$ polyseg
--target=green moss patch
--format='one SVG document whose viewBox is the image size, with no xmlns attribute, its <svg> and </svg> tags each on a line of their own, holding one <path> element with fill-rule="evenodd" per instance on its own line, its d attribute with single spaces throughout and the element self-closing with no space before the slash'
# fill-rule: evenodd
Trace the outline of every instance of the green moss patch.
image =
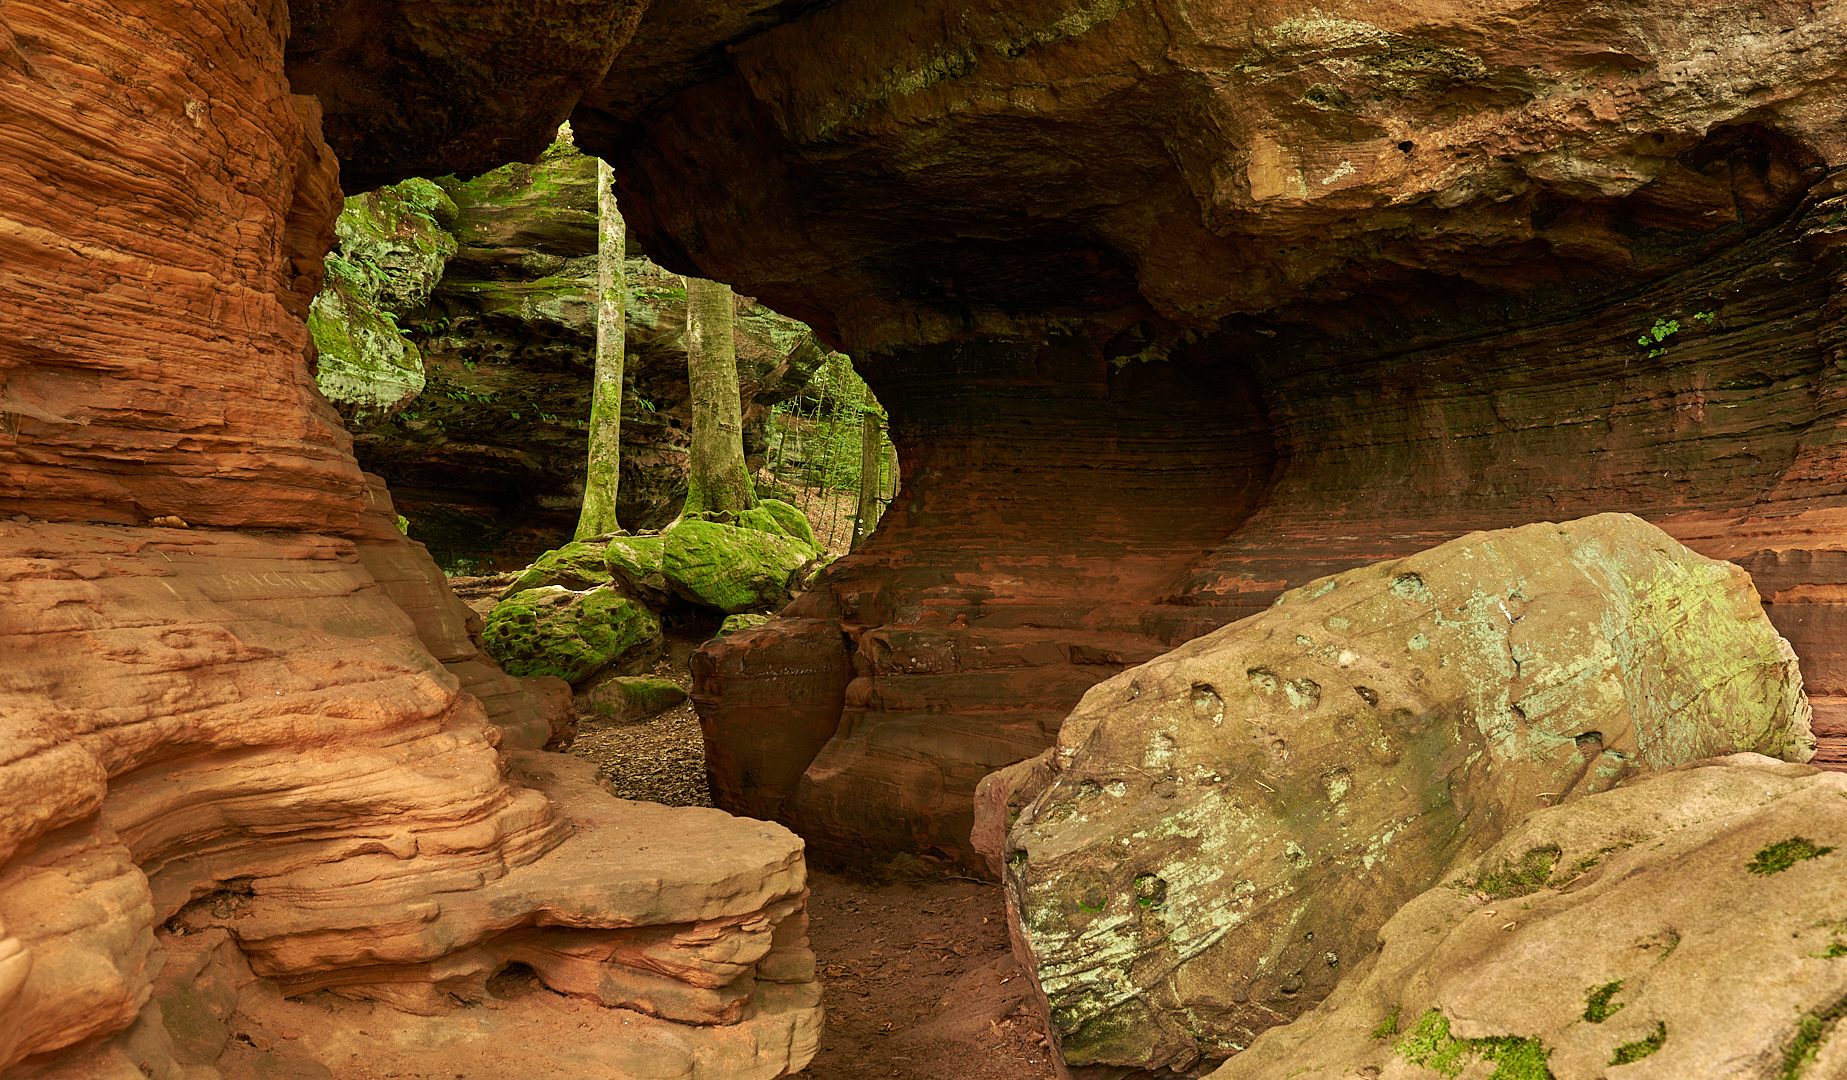
<svg viewBox="0 0 1847 1080">
<path fill-rule="evenodd" d="M 1489 900 L 1499 900 L 1529 894 L 1547 886 L 1561 853 L 1557 847 L 1548 845 L 1527 851 L 1519 860 L 1507 862 L 1496 868 L 1462 883 L 1464 889 L 1485 894 Z"/>
<path fill-rule="evenodd" d="M 686 690 L 669 680 L 650 676 L 631 676 L 612 679 L 597 686 L 585 698 L 584 710 L 586 714 L 622 723 L 632 723 L 645 720 L 678 705 L 687 699 Z"/>
<path fill-rule="evenodd" d="M 740 613 L 727 616 L 721 625 L 716 637 L 721 637 L 759 626 L 771 621 L 774 616 L 758 613 Z"/>
<path fill-rule="evenodd" d="M 1847 1013 L 1847 998 L 1843 998 L 1826 1010 L 1805 1014 L 1799 1022 L 1795 1036 L 1785 1052 L 1777 1080 L 1799 1080 L 1818 1056 L 1820 1049 L 1842 1016 Z"/>
<path fill-rule="evenodd" d="M 574 684 L 616 663 L 645 665 L 660 647 L 660 624 L 647 608 L 605 586 L 578 593 L 555 585 L 525 590 L 501 602 L 488 616 L 481 637 L 486 649 L 509 673 L 520 676 L 554 675 Z"/>
<path fill-rule="evenodd" d="M 782 536 L 799 542 L 818 553 L 820 546 L 806 516 L 797 508 L 783 500 L 760 499 L 755 507 L 738 515 L 737 526 Z"/>
<path fill-rule="evenodd" d="M 1641 1040 L 1623 1045 L 1617 1048 L 1609 1064 L 1614 1065 L 1626 1064 L 1641 1060 L 1652 1055 L 1664 1045 L 1667 1035 L 1664 1022 L 1657 1022 L 1655 1032 Z"/>
<path fill-rule="evenodd" d="M 812 556 L 812 548 L 781 535 L 700 520 L 684 520 L 666 532 L 661 571 L 674 591 L 690 602 L 718 609 L 728 614 L 778 607 L 787 600 L 790 576 Z"/>
<path fill-rule="evenodd" d="M 1819 847 L 1806 838 L 1798 836 L 1769 845 L 1759 851 L 1746 865 L 1746 869 L 1755 874 L 1766 875 L 1783 871 L 1801 861 L 1817 858 L 1832 852 L 1834 847 Z"/>
<path fill-rule="evenodd" d="M 503 592 L 503 599 L 529 589 L 557 585 L 574 590 L 585 590 L 608 582 L 611 576 L 606 560 L 605 543 L 594 541 L 577 541 L 543 554 Z"/>
<path fill-rule="evenodd" d="M 1591 1023 L 1601 1023 L 1625 1007 L 1624 1003 L 1613 1002 L 1613 998 L 1623 985 L 1621 979 L 1593 988 L 1588 993 L 1586 1007 L 1583 1014 L 1583 1019 Z"/>
<path fill-rule="evenodd" d="M 1537 1038 L 1494 1037 L 1479 1039 L 1460 1039 L 1451 1035 L 1447 1018 L 1438 1010 L 1432 1009 L 1423 1014 L 1416 1029 L 1404 1037 L 1395 1047 L 1398 1054 L 1411 1063 L 1424 1066 L 1452 1080 L 1471 1064 L 1479 1060 L 1493 1062 L 1496 1067 L 1486 1080 L 1557 1080 L 1546 1065 L 1549 1052 Z"/>
</svg>

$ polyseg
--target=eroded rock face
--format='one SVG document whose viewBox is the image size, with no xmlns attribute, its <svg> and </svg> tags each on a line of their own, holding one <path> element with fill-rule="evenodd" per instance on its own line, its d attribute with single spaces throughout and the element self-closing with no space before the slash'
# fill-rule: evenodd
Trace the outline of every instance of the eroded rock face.
<svg viewBox="0 0 1847 1080">
<path fill-rule="evenodd" d="M 1586 277 L 1649 275 L 1680 265 L 1731 229 L 1783 213 L 1847 148 L 1831 118 L 1837 98 L 1831 49 L 1841 17 L 1804 4 L 1636 5 L 1615 13 L 1579 4 L 1539 13 L 1508 3 L 1384 9 L 1358 1 L 1317 6 L 1150 3 L 932 3 L 899 9 L 866 1 L 825 6 L 733 46 L 730 68 L 683 92 L 639 133 L 586 103 L 573 121 L 589 149 L 615 151 L 635 230 L 676 269 L 688 263 L 747 282 L 786 311 L 820 310 L 851 344 L 964 337 L 967 326 L 1051 313 L 1109 322 L 1129 307 L 1155 317 L 1159 352 L 1193 330 L 1225 329 L 1226 316 L 1256 314 L 1265 322 L 1386 320 L 1402 331 L 1416 318 L 1546 288 L 1580 289 Z M 1296 305 L 1350 297 L 1357 307 L 1308 315 Z M 760 227 L 749 233 L 716 225 L 741 212 Z M 742 160 L 759 167 L 746 187 L 728 178 Z"/>
<path fill-rule="evenodd" d="M 1634 516 L 1606 515 L 1465 537 L 1412 557 L 1351 571 L 1285 594 L 1270 611 L 1196 640 L 1092 689 L 1062 727 L 1047 789 L 1023 809 L 1007 843 L 1007 880 L 1023 946 L 1046 998 L 1067 1064 L 1185 1070 L 1228 1056 L 1265 1028 L 1295 1018 L 1374 951 L 1378 930 L 1399 906 L 1492 844 L 1530 810 L 1605 789 L 1634 774 L 1744 749 L 1801 762 L 1814 752 L 1795 656 L 1763 615 L 1748 577 L 1735 566 L 1702 558 Z"/>
<path fill-rule="evenodd" d="M 318 289 L 338 200 L 335 159 L 319 138 L 315 100 L 290 93 L 280 59 L 287 14 L 277 3 L 233 4 L 221 10 L 163 3 L 127 23 L 113 4 L 49 1 L 9 6 L 0 40 L 0 88 L 13 110 L 4 121 L 11 170 L 0 251 L 12 271 L 0 283 L 0 314 L 9 330 L 0 363 L 0 510 L 39 517 L 137 524 L 171 514 L 196 524 L 358 531 L 364 485 L 339 422 L 315 388 L 304 361 L 307 309 Z M 97 78 L 102 69 L 136 73 L 121 79 Z"/>
<path fill-rule="evenodd" d="M 1380 932 L 1380 948 L 1322 1006 L 1287 1026 L 1270 1029 L 1211 1075 L 1216 1080 L 1259 1080 L 1286 1074 L 1316 1080 L 1363 1075 L 1426 1075 L 1441 1054 L 1460 1067 L 1494 1054 L 1523 1053 L 1559 1080 L 1590 1080 L 1608 1075 L 1644 1077 L 1838 1075 L 1847 1067 L 1847 1045 L 1831 1030 L 1847 987 L 1840 925 L 1828 916 L 1838 899 L 1839 859 L 1847 848 L 1847 777 L 1742 753 L 1704 766 L 1637 778 L 1616 789 L 1536 813 L 1481 857 L 1405 906 Z M 1740 917 L 1751 919 L 1753 931 L 1740 933 Z"/>
<path fill-rule="evenodd" d="M 632 35 L 647 0 L 559 0 L 481 5 L 459 2 L 437 6 L 345 0 L 292 0 L 287 9 L 293 31 L 287 35 L 289 77 L 299 92 L 316 96 L 328 113 L 328 140 L 344 162 L 345 185 L 354 192 L 413 176 L 482 173 L 514 159 L 530 160 L 541 152 L 583 89 L 597 81 Z"/>
<path fill-rule="evenodd" d="M 340 200 L 313 99 L 292 95 L 281 68 L 290 12 L 274 3 L 107 5 L 10 4 L 0 16 L 1 236 L 9 267 L 0 291 L 0 589 L 0 1007 L 0 1068 L 9 1076 L 327 1075 L 365 1057 L 343 1044 L 337 1060 L 265 1063 L 271 1036 L 211 1041 L 243 989 L 159 984 L 163 940 L 214 934 L 248 990 L 280 1008 L 282 991 L 363 996 L 382 1036 L 396 1027 L 390 1004 L 443 1012 L 523 963 L 549 991 L 521 1017 L 521 1037 L 592 1027 L 602 1036 L 606 1075 L 771 1077 L 798 1070 L 812 1052 L 819 1005 L 804 934 L 802 841 L 779 826 L 620 804 L 554 757 L 514 755 L 568 734 L 569 696 L 557 681 L 515 681 L 480 654 L 472 624 L 422 547 L 398 534 L 389 497 L 356 465 L 334 412 L 313 388 L 306 320 Z"/>
<path fill-rule="evenodd" d="M 1068 658 L 1117 654 L 1132 663 L 1266 606 L 1282 591 L 1362 563 L 1398 557 L 1469 531 L 1618 510 L 1640 514 L 1696 548 L 1761 574 L 1768 614 L 1802 657 L 1824 738 L 1847 732 L 1837 601 L 1846 580 L 1839 447 L 1843 305 L 1839 100 L 1830 65 L 1805 43 L 1840 38 L 1840 14 L 1797 7 L 1566 9 L 1543 15 L 1488 6 L 1400 11 L 1049 4 L 944 10 L 837 5 L 750 40 L 729 73 L 689 90 L 643 135 L 624 129 L 623 183 L 654 198 L 630 223 L 668 264 L 726 276 L 843 340 L 892 414 L 906 485 L 874 541 L 833 570 L 791 616 L 839 619 L 864 677 L 788 820 L 823 847 L 939 847 L 968 858 L 963 798 L 981 772 L 1031 755 L 1100 672 Z M 976 702 L 958 698 L 970 675 L 1004 650 L 959 647 L 1044 633 L 1033 661 L 1011 660 Z M 764 161 L 764 182 L 729 193 L 713 178 L 718 160 Z M 1176 413 L 1146 426 L 1127 403 L 1158 379 Z M 886 667 L 878 642 L 915 635 L 942 644 Z M 771 224 L 747 242 L 717 225 L 721 212 Z M 1137 452 L 1107 484 L 1112 437 Z M 1062 424 L 1080 415 L 1095 443 L 1071 443 Z M 1088 576 L 1086 550 L 1122 549 Z M 1247 401 L 1190 413 L 1210 393 Z M 1759 112 L 1733 80 L 1761 81 Z M 1066 395 L 1082 384 L 1096 409 L 1082 413 Z"/>
<path fill-rule="evenodd" d="M 893 440 L 905 448 L 905 486 L 866 546 L 835 564 L 785 612 L 795 636 L 815 642 L 817 652 L 805 662 L 761 633 L 708 646 L 720 682 L 696 682 L 716 792 L 745 791 L 740 807 L 770 803 L 812 843 L 847 858 L 906 850 L 933 850 L 980 868 L 967 843 L 973 790 L 983 775 L 1049 746 L 1065 713 L 1090 686 L 1224 622 L 1221 612 L 1163 604 L 1175 576 L 1249 512 L 1272 465 L 1257 403 L 1245 384 L 1224 385 L 1190 364 L 1111 366 L 1091 340 L 1057 336 L 1042 348 L 990 344 L 953 350 L 959 376 L 944 381 L 933 349 L 878 357 L 879 369 L 905 377 L 889 387 L 906 406 L 892 411 Z M 833 670 L 843 641 L 853 677 L 840 719 L 822 725 L 832 736 L 808 762 L 787 757 L 810 740 L 814 673 Z M 802 719 L 802 735 L 781 743 L 759 729 L 777 700 Z M 800 779 L 792 798 L 749 790 L 792 769 Z M 1054 458 L 1073 466 L 1054 478 L 1029 464 Z"/>
<path fill-rule="evenodd" d="M 182 934 L 222 925 L 259 974 L 290 995 L 329 989 L 429 1014 L 475 998 L 507 964 L 527 964 L 553 991 L 691 1026 L 679 1039 L 697 1051 L 707 1026 L 747 1025 L 791 1055 L 810 1054 L 817 1004 L 802 924 L 802 842 L 784 829 L 704 811 L 618 803 L 557 755 L 518 757 L 510 773 L 495 748 L 504 738 L 436 656 L 393 595 L 410 596 L 411 584 L 382 589 L 367 567 L 391 562 L 325 535 L 0 524 L 0 571 L 9 594 L 1 637 L 12 674 L 0 705 L 12 722 L 3 760 L 6 861 L 0 865 L 0 921 L 12 942 L 5 973 L 20 1004 L 0 1060 L 11 1063 L 127 1027 L 147 1000 L 159 927 Z M 802 1063 L 788 1055 L 748 1075 L 775 1076 Z M 714 1046 L 749 1038 L 719 1033 Z M 759 979 L 787 986 L 759 993 Z"/>
</svg>

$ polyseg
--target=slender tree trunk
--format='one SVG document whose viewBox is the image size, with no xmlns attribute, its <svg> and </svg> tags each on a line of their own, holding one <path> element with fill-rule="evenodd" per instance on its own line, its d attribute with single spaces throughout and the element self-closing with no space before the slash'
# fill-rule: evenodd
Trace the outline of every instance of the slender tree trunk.
<svg viewBox="0 0 1847 1080">
<path fill-rule="evenodd" d="M 872 391 L 867 386 L 861 408 L 861 459 L 857 501 L 850 550 L 856 550 L 877 524 L 882 490 L 881 477 L 881 425 Z"/>
<path fill-rule="evenodd" d="M 596 331 L 597 336 L 588 445 L 588 467 L 582 508 L 574 538 L 579 540 L 620 530 L 616 512 L 620 467 L 620 430 L 625 358 L 625 223 L 614 198 L 610 166 L 599 158 L 597 167 L 599 232 Z"/>
<path fill-rule="evenodd" d="M 692 437 L 685 516 L 714 515 L 722 518 L 753 507 L 756 499 L 743 454 L 740 396 L 732 323 L 732 289 L 725 284 L 687 277 L 688 315 L 686 335 L 692 410 Z"/>
</svg>

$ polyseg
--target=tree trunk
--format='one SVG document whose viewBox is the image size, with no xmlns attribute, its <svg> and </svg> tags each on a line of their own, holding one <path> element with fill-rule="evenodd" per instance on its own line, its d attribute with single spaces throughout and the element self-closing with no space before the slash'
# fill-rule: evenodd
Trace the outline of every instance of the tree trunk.
<svg viewBox="0 0 1847 1080">
<path fill-rule="evenodd" d="M 729 285 L 687 277 L 688 317 L 686 334 L 692 410 L 692 425 L 687 498 L 682 515 L 726 518 L 754 505 L 755 496 L 743 455 L 740 397 L 732 324 L 732 291 Z"/>
<path fill-rule="evenodd" d="M 858 493 L 850 550 L 856 550 L 877 524 L 880 511 L 882 449 L 881 442 L 882 426 L 871 390 L 867 386 L 861 408 L 861 458 Z"/>
<path fill-rule="evenodd" d="M 614 198 L 610 166 L 599 158 L 597 167 L 599 232 L 596 319 L 596 348 L 588 441 L 588 466 L 582 507 L 574 538 L 578 540 L 619 531 L 617 505 L 620 465 L 620 430 L 625 358 L 625 223 Z"/>
</svg>

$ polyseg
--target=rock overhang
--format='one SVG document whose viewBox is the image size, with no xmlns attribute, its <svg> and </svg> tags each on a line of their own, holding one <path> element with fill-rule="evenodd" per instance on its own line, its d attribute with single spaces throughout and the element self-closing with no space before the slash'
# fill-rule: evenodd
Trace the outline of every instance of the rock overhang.
<svg viewBox="0 0 1847 1080">
<path fill-rule="evenodd" d="M 416 170 L 481 168 L 487 154 L 537 153 L 535 136 L 568 102 L 579 144 L 611 160 L 633 234 L 667 268 L 729 281 L 858 353 L 891 345 L 1089 325 L 1105 340 L 1144 321 L 1157 347 L 1225 329 L 1259 350 L 1293 325 L 1341 335 L 1366 318 L 1387 347 L 1434 317 L 1467 325 L 1469 309 L 1527 303 L 1548 309 L 1679 268 L 1785 214 L 1831 165 L 1846 158 L 1827 43 L 1841 18 L 1797 5 L 1733 5 L 1696 12 L 1658 3 L 1617 14 L 1581 6 L 1535 14 L 1504 4 L 1449 10 L 1264 5 L 1252 10 L 1065 0 L 972 7 L 944 2 L 898 9 L 876 4 L 707 4 L 673 19 L 641 4 L 575 3 L 494 19 L 415 37 L 400 14 L 368 16 L 378 41 L 413 37 L 430 70 L 399 63 L 389 84 L 368 73 L 379 57 L 353 46 L 351 5 L 320 3 L 297 15 L 290 75 L 314 93 L 342 63 L 363 77 L 322 95 L 331 139 L 358 185 Z M 481 67 L 463 102 L 419 120 L 405 102 Z M 561 48 L 539 81 L 529 55 Z"/>
</svg>

